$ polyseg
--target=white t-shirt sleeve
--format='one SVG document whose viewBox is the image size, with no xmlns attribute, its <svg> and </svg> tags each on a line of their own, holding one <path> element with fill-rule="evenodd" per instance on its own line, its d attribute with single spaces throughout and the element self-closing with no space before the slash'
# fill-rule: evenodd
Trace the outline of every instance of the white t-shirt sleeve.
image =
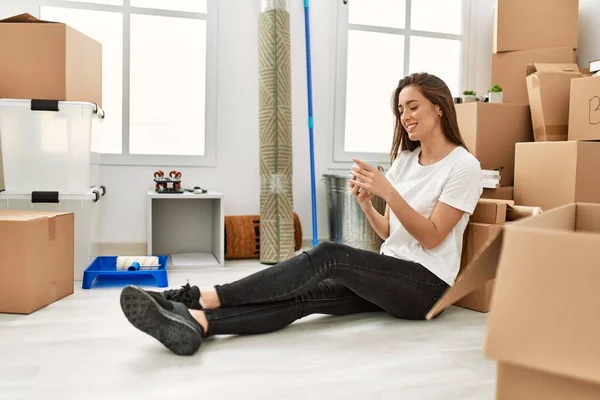
<svg viewBox="0 0 600 400">
<path fill-rule="evenodd" d="M 455 166 L 448 180 L 443 187 L 439 200 L 444 203 L 461 210 L 469 214 L 472 214 L 483 191 L 482 182 L 482 174 L 480 164 L 474 157 L 466 160 Z"/>
</svg>

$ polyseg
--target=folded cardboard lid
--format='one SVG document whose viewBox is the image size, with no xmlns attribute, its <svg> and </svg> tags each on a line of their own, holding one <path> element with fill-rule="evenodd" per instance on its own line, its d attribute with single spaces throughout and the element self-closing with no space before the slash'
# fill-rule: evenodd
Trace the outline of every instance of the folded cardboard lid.
<svg viewBox="0 0 600 400">
<path fill-rule="evenodd" d="M 491 247 L 492 252 L 497 252 L 497 272 L 485 347 L 485 355 L 498 361 L 590 382 L 600 383 L 600 347 L 597 342 L 600 335 L 600 298 L 597 294 L 597 284 L 600 280 L 600 269 L 597 264 L 600 257 L 600 204 L 585 204 L 577 203 L 556 208 L 536 217 L 525 219 L 503 227 L 501 250 L 496 246 Z"/>
<path fill-rule="evenodd" d="M 527 65 L 526 72 L 526 76 L 536 73 L 569 73 L 580 74 L 580 71 L 578 65 L 573 63 L 531 63 Z"/>
<path fill-rule="evenodd" d="M 492 204 L 501 205 L 514 206 L 515 204 L 514 200 L 495 199 L 485 198 L 480 198 L 477 203 L 486 204 Z"/>
<path fill-rule="evenodd" d="M 0 23 L 57 23 L 52 21 L 47 21 L 41 20 L 27 13 L 22 13 L 24 14 L 21 14 L 10 17 L 3 19 L 0 20 Z"/>
<path fill-rule="evenodd" d="M 50 218 L 58 216 L 72 214 L 68 212 L 59 212 L 43 211 L 21 210 L 0 210 L 0 221 L 28 221 L 40 219 Z"/>
</svg>

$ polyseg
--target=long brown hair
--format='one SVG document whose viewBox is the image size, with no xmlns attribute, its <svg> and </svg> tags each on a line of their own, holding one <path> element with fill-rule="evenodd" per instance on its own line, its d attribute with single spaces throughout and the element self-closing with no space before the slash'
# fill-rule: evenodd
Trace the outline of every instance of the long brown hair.
<svg viewBox="0 0 600 400">
<path fill-rule="evenodd" d="M 409 75 L 400 80 L 398 86 L 395 90 L 392 99 L 393 111 L 395 118 L 394 137 L 390 156 L 393 163 L 399 151 L 407 150 L 412 151 L 420 146 L 420 142 L 411 140 L 401 122 L 401 115 L 399 109 L 399 94 L 406 86 L 413 86 L 419 90 L 425 98 L 442 109 L 441 124 L 444 136 L 451 142 L 467 149 L 459 130 L 456 113 L 452 96 L 450 90 L 443 80 L 434 75 L 420 72 Z"/>
</svg>

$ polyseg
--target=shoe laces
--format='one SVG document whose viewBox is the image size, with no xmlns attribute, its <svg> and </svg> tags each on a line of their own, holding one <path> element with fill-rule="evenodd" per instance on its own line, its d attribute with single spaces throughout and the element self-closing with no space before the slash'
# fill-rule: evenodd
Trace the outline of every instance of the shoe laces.
<svg viewBox="0 0 600 400">
<path fill-rule="evenodd" d="M 165 294 L 166 299 L 175 301 L 188 300 L 193 299 L 192 290 L 191 292 L 191 287 L 188 280 L 185 286 L 184 284 L 181 289 L 174 289 L 166 291 Z"/>
</svg>

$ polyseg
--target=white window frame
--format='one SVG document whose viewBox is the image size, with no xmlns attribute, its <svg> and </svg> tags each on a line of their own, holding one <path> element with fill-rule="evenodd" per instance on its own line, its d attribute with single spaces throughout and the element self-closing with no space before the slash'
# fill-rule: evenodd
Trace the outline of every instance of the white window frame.
<svg viewBox="0 0 600 400">
<path fill-rule="evenodd" d="M 41 6 L 49 6 L 73 9 L 122 13 L 123 17 L 123 74 L 122 89 L 123 106 L 121 142 L 121 154 L 101 153 L 94 155 L 93 160 L 103 165 L 177 166 L 188 166 L 211 167 L 216 165 L 216 111 L 217 89 L 217 36 L 218 0 L 207 0 L 207 13 L 190 12 L 137 7 L 131 6 L 131 0 L 123 0 L 123 5 L 97 4 L 78 1 L 58 0 L 38 0 L 34 3 L 39 6 L 37 15 L 41 15 Z M 130 97 L 130 18 L 132 14 L 186 18 L 206 20 L 207 25 L 206 62 L 206 86 L 205 151 L 203 156 L 150 154 L 146 155 L 134 154 L 129 154 L 130 130 L 130 109 L 129 105 Z"/>
<path fill-rule="evenodd" d="M 404 35 L 404 55 L 403 76 L 408 75 L 409 68 L 410 42 L 410 36 L 460 40 L 461 46 L 459 87 L 461 92 L 475 83 L 474 67 L 475 61 L 473 33 L 471 27 L 477 17 L 477 8 L 472 4 L 473 0 L 463 0 L 463 19 L 462 34 L 450 34 L 430 32 L 410 29 L 410 24 L 412 0 L 406 0 L 405 25 L 404 29 L 352 24 L 348 23 L 349 11 L 349 3 L 353 0 L 335 0 L 337 4 L 337 24 L 334 25 L 333 34 L 337 38 L 335 55 L 333 76 L 335 77 L 334 90 L 334 110 L 333 133 L 329 142 L 331 158 L 327 161 L 330 169 L 348 169 L 352 163 L 352 158 L 356 158 L 366 161 L 379 163 L 384 167 L 390 165 L 389 151 L 382 153 L 350 152 L 344 150 L 347 68 L 348 33 L 350 29 Z M 392 144 L 390 140 L 390 151 Z"/>
</svg>

